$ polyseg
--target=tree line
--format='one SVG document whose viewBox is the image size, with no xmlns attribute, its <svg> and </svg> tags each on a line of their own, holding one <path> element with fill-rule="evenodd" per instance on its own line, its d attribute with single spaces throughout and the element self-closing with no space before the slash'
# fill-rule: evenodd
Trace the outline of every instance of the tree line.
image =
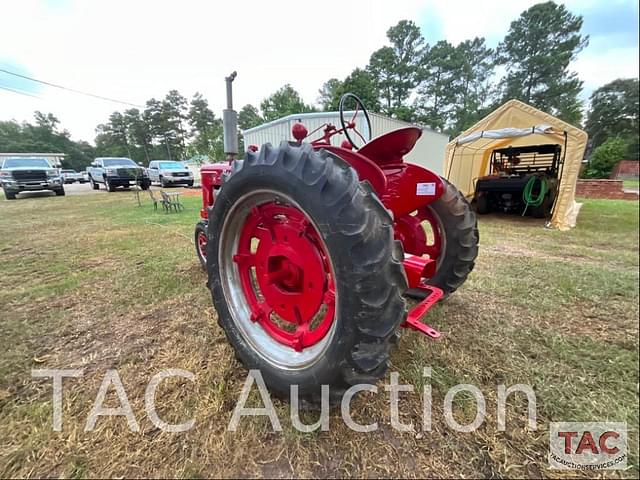
<svg viewBox="0 0 640 480">
<path fill-rule="evenodd" d="M 355 92 L 370 110 L 403 120 L 422 124 L 454 137 L 509 99 L 516 98 L 575 125 L 582 125 L 589 132 L 593 152 L 608 142 L 615 142 L 601 150 L 628 158 L 638 158 L 638 79 L 619 79 L 595 90 L 591 96 L 585 122 L 582 117 L 584 106 L 579 97 L 584 83 L 568 67 L 589 41 L 581 32 L 583 19 L 567 10 L 565 6 L 550 1 L 530 7 L 512 22 L 504 39 L 494 49 L 488 46 L 484 38 L 478 37 L 454 45 L 443 39 L 430 46 L 414 22 L 404 19 L 387 31 L 388 44 L 373 52 L 366 66 L 355 69 L 343 79 L 331 78 L 321 86 L 316 104 L 306 104 L 294 88 L 287 84 L 263 100 L 258 107 L 248 104 L 239 109 L 239 127 L 244 130 L 293 113 L 337 110 L 340 98 L 346 92 Z M 197 157 L 219 160 L 223 158 L 222 123 L 211 110 L 206 99 L 197 92 L 190 101 L 173 89 L 162 100 L 150 99 L 142 110 L 134 108 L 112 114 L 106 122 L 98 126 L 94 153 L 98 155 L 127 156 L 146 163 L 153 158 L 183 159 Z M 72 163 L 91 146 L 82 142 L 74 147 L 79 153 L 69 156 Z M 29 136 L 33 134 L 33 125 L 11 126 Z M 606 166 L 591 169 L 591 176 L 605 175 Z M 56 133 L 55 121 L 50 134 Z M 43 128 L 36 117 L 36 127 Z M 0 140 L 3 127 L 0 122 Z"/>
<path fill-rule="evenodd" d="M 147 163 L 152 159 L 183 159 L 198 155 L 220 160 L 223 156 L 222 133 L 222 122 L 209 107 L 208 102 L 199 92 L 189 101 L 176 90 L 170 90 L 162 101 L 152 98 L 146 102 L 146 108 L 142 111 L 136 108 L 131 108 L 122 112 L 113 112 L 106 123 L 97 126 L 96 150 L 99 155 L 126 156 Z"/>
<path fill-rule="evenodd" d="M 18 123 L 14 121 L 0 121 L 0 151 L 4 152 L 19 153 L 39 152 L 44 153 L 65 153 L 67 156 L 64 162 L 64 167 L 82 170 L 96 157 L 96 148 L 86 141 L 74 141 L 70 139 L 70 132 L 59 127 L 59 120 L 51 113 L 45 114 L 36 110 L 34 116 L 34 123 Z"/>
</svg>

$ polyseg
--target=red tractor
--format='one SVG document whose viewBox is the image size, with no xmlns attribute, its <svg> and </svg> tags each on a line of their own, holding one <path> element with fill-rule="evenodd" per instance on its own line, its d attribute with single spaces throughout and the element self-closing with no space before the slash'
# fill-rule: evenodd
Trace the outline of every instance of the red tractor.
<svg viewBox="0 0 640 480">
<path fill-rule="evenodd" d="M 436 339 L 441 334 L 420 320 L 439 299 L 457 290 L 474 267 L 479 238 L 476 219 L 466 199 L 452 184 L 425 168 L 404 162 L 403 156 L 410 152 L 423 132 L 418 127 L 406 127 L 368 140 L 355 128 L 359 112 L 372 132 L 369 117 L 359 97 L 347 93 L 340 102 L 340 128 L 326 123 L 319 138 L 309 141 L 307 130 L 300 122 L 291 130 L 295 141 L 249 149 L 244 159 L 202 167 L 203 208 L 195 233 L 196 251 L 208 274 L 208 283 L 220 323 L 238 357 L 248 368 L 260 370 L 269 389 L 287 397 L 290 386 L 297 383 L 300 397 L 317 404 L 323 383 L 330 386 L 331 398 L 336 399 L 353 384 L 374 382 L 384 375 L 390 351 L 399 338 L 399 327 L 409 327 Z M 342 134 L 347 138 L 340 147 L 331 145 L 330 138 Z M 406 295 L 420 300 L 407 312 Z M 347 114 L 346 102 L 356 102 L 355 111 Z"/>
</svg>

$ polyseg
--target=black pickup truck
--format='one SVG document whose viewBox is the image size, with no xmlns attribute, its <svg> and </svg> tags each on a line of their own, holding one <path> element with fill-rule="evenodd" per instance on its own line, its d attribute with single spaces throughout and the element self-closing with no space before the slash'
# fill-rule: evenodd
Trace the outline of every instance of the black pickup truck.
<svg viewBox="0 0 640 480">
<path fill-rule="evenodd" d="M 46 158 L 36 157 L 8 157 L 3 160 L 0 166 L 0 182 L 7 200 L 14 200 L 19 193 L 29 191 L 49 190 L 54 192 L 59 196 L 65 195 L 63 180 L 58 169 L 53 167 Z"/>
<path fill-rule="evenodd" d="M 125 157 L 100 157 L 95 159 L 88 169 L 89 180 L 93 189 L 98 191 L 100 183 L 104 184 L 106 189 L 111 193 L 118 187 L 129 187 L 137 184 L 142 190 L 147 190 L 151 183 L 148 176 L 147 170 L 130 159 Z"/>
</svg>

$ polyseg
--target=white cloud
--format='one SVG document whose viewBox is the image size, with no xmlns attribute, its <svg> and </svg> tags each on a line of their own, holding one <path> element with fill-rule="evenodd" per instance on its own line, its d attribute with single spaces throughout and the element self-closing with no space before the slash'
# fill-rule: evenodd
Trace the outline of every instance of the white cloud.
<svg viewBox="0 0 640 480">
<path fill-rule="evenodd" d="M 639 76 L 638 55 L 638 48 L 617 48 L 613 47 L 604 54 L 600 53 L 593 53 L 586 51 L 572 64 L 573 68 L 578 72 L 579 78 L 583 80 L 585 93 L 589 93 L 601 86 L 618 78 L 631 78 Z"/>
<path fill-rule="evenodd" d="M 511 22 L 523 11 L 532 5 L 539 2 L 528 0 L 511 0 L 471 1 L 451 1 L 429 0 L 426 11 L 426 15 L 433 15 L 438 18 L 445 39 L 454 44 L 477 36 L 486 38 L 490 44 L 493 38 L 500 39 L 505 35 Z"/>
<path fill-rule="evenodd" d="M 224 77 L 233 70 L 239 71 L 234 93 L 237 107 L 247 103 L 256 104 L 285 83 L 290 83 L 299 90 L 307 102 L 314 102 L 321 84 L 332 76 L 344 77 L 357 65 L 365 65 L 374 47 L 384 44 L 386 28 L 403 18 L 417 18 L 420 10 L 420 1 L 392 3 L 381 0 L 366 3 L 331 0 L 312 5 L 298 1 L 269 1 L 198 2 L 192 0 L 177 2 L 83 1 L 53 9 L 33 0 L 3 1 L 0 10 L 3 25 L 0 31 L 0 59 L 7 58 L 17 62 L 37 78 L 133 103 L 143 103 L 152 96 L 161 98 L 172 87 L 189 96 L 198 91 L 202 92 L 217 113 L 224 107 Z M 0 90 L 0 118 L 31 119 L 34 108 L 54 112 L 75 137 L 92 140 L 95 126 L 106 119 L 111 111 L 125 107 L 47 88 L 40 94 L 41 100 L 18 95 Z"/>
<path fill-rule="evenodd" d="M 224 106 L 224 77 L 233 70 L 238 70 L 234 93 L 237 108 L 249 102 L 255 105 L 285 83 L 291 83 L 308 103 L 315 101 L 321 84 L 331 77 L 344 77 L 356 66 L 365 66 L 372 52 L 386 42 L 385 31 L 400 19 L 409 18 L 419 23 L 427 15 L 436 16 L 447 39 L 456 42 L 477 35 L 501 38 L 516 15 L 534 2 L 527 0 L 495 0 L 490 3 L 424 0 L 355 2 L 332 0 L 313 3 L 289 0 L 277 1 L 128 1 L 124 0 L 63 2 L 54 9 L 37 0 L 6 0 L 0 3 L 0 59 L 16 62 L 37 78 L 106 96 L 141 104 L 151 97 L 162 97 L 172 87 L 189 97 L 197 91 L 203 92 L 218 116 Z M 76 139 L 93 140 L 95 125 L 105 121 L 111 112 L 124 107 L 46 87 L 36 99 L 0 90 L 0 119 L 30 120 L 35 109 L 54 113 Z M 605 78 L 621 76 L 623 72 L 637 72 L 637 57 L 627 58 L 628 52 L 614 50 L 610 56 L 595 58 L 584 52 L 575 67 L 587 84 L 597 86 Z"/>
</svg>

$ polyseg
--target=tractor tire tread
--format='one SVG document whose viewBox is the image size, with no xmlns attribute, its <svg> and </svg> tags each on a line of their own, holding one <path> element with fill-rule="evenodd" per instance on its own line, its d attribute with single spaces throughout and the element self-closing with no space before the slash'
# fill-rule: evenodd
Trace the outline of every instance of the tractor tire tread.
<svg viewBox="0 0 640 480">
<path fill-rule="evenodd" d="M 207 222 L 201 219 L 196 225 L 194 232 L 194 243 L 196 251 L 196 255 L 200 263 L 202 268 L 206 271 L 206 259 L 201 258 L 198 240 L 199 235 L 202 231 L 205 235 L 209 235 L 208 234 Z"/>
<path fill-rule="evenodd" d="M 440 218 L 446 232 L 446 240 L 445 257 L 436 274 L 428 283 L 442 289 L 447 297 L 458 289 L 464 282 L 475 266 L 475 260 L 478 254 L 479 233 L 476 216 L 469 203 L 461 192 L 452 184 L 442 178 L 445 185 L 445 193 L 435 202 L 431 206 Z"/>
<path fill-rule="evenodd" d="M 399 328 L 406 318 L 406 307 L 403 295 L 408 285 L 402 262 L 404 256 L 400 242 L 393 240 L 393 223 L 391 215 L 372 190 L 360 182 L 356 172 L 341 158 L 324 150 L 314 151 L 309 144 L 298 145 L 282 142 L 277 149 L 266 143 L 258 153 L 248 152 L 244 160 L 236 160 L 220 191 L 220 195 L 209 213 L 209 219 L 215 219 L 224 214 L 229 201 L 226 195 L 230 188 L 238 189 L 242 182 L 249 182 L 269 171 L 285 176 L 320 204 L 316 210 L 325 212 L 321 223 L 316 219 L 318 229 L 327 243 L 328 254 L 332 257 L 338 299 L 339 322 L 343 324 L 335 333 L 343 333 L 344 337 L 332 340 L 340 343 L 340 356 L 331 378 L 331 402 L 338 400 L 351 385 L 362 383 L 374 383 L 385 374 L 391 348 L 397 344 Z M 219 308 L 222 290 L 217 273 L 217 245 L 219 235 L 215 221 L 209 221 L 208 260 L 209 282 L 215 305 L 219 312 L 219 323 L 242 361 L 248 368 L 259 368 L 254 358 L 249 358 L 236 348 L 236 340 L 229 330 Z M 311 405 L 320 402 L 320 384 L 305 389 L 300 384 L 300 398 Z M 286 382 L 271 382 L 268 386 L 277 395 L 286 396 Z"/>
</svg>

